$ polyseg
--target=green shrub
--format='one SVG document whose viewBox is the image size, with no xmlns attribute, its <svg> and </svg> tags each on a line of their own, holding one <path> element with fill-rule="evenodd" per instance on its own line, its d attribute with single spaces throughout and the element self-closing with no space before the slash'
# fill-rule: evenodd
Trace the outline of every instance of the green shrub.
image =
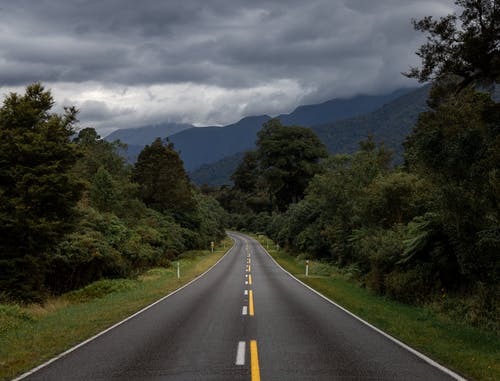
<svg viewBox="0 0 500 381">
<path fill-rule="evenodd" d="M 19 323 L 33 320 L 29 314 L 22 310 L 20 306 L 15 304 L 0 304 L 0 334 L 8 331 L 18 325 Z"/>
<path fill-rule="evenodd" d="M 421 303 L 428 300 L 435 286 L 436 282 L 432 275 L 432 271 L 429 265 L 418 265 L 416 267 L 406 271 L 397 270 L 392 272 L 385 277 L 385 289 L 387 294 L 391 297 L 402 302 L 412 304 L 417 303 Z"/>
<path fill-rule="evenodd" d="M 478 282 L 472 289 L 471 293 L 464 295 L 449 295 L 445 289 L 442 289 L 438 297 L 430 303 L 431 308 L 457 322 L 468 324 L 486 329 L 500 334 L 500 286 L 487 287 L 483 282 Z"/>
<path fill-rule="evenodd" d="M 66 299 L 72 302 L 83 302 L 88 301 L 94 299 L 101 298 L 109 294 L 122 291 L 132 289 L 137 282 L 129 279 L 104 279 L 95 282 L 81 289 L 70 292 L 64 295 Z"/>
<path fill-rule="evenodd" d="M 326 276 L 331 276 L 331 275 L 333 271 L 332 266 L 326 263 L 325 263 L 314 261 L 313 263 L 312 261 L 309 270 L 309 274 L 313 275 Z"/>
</svg>

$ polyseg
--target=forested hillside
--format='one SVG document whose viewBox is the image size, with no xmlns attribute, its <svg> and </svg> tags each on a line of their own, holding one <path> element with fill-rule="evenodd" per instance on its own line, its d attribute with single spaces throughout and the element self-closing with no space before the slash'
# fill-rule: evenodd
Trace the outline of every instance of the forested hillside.
<svg viewBox="0 0 500 381">
<path fill-rule="evenodd" d="M 83 129 L 75 135 L 74 125 L 77 113 L 74 108 L 68 108 L 63 115 L 52 112 L 54 101 L 50 93 L 39 84 L 27 86 L 25 94 L 9 94 L 0 110 L 0 269 L 0 301 L 40 301 L 49 296 L 77 288 L 104 277 L 113 278 L 133 276 L 152 266 L 165 264 L 187 249 L 203 247 L 223 236 L 224 212 L 215 200 L 202 194 L 191 186 L 178 154 L 170 144 L 164 145 L 159 139 L 143 149 L 135 166 L 127 165 L 119 152 L 125 147 L 102 140 L 92 128 Z"/>
<path fill-rule="evenodd" d="M 411 132 L 420 114 L 428 109 L 427 102 L 431 86 L 427 85 L 403 95 L 373 112 L 360 116 L 322 125 L 312 127 L 315 132 L 331 154 L 347 153 L 351 154 L 357 151 L 359 141 L 364 140 L 370 135 L 378 142 L 384 142 L 385 146 L 394 152 L 394 158 L 397 163 L 401 163 L 403 150 L 402 143 Z"/>
<path fill-rule="evenodd" d="M 246 152 L 240 152 L 224 158 L 212 164 L 206 164 L 190 172 L 189 171 L 189 176 L 192 181 L 199 186 L 206 185 L 213 187 L 218 187 L 224 185 L 232 185 L 232 182 L 229 177 L 234 173 L 241 162 Z"/>
<path fill-rule="evenodd" d="M 289 115 L 282 115 L 278 117 L 284 125 L 298 125 L 311 127 L 326 147 L 330 154 L 353 153 L 357 151 L 359 141 L 366 139 L 370 134 L 377 141 L 383 141 L 387 147 L 394 152 L 394 162 L 398 164 L 402 162 L 403 141 L 410 133 L 417 120 L 420 113 L 428 109 L 427 102 L 430 86 L 426 85 L 420 88 L 411 90 L 399 90 L 384 97 L 357 97 L 348 101 L 337 100 L 314 106 L 302 106 Z M 191 179 L 198 185 L 206 184 L 210 186 L 217 186 L 223 184 L 231 184 L 230 177 L 240 162 L 244 152 L 226 157 L 212 164 L 206 164 L 190 172 Z M 369 104 L 356 110 L 366 110 L 368 105 L 377 109 L 371 112 L 341 120 L 331 119 L 331 123 L 311 126 L 308 124 L 310 113 L 320 112 L 320 117 L 313 120 L 317 121 L 326 116 L 333 117 L 332 111 L 339 110 L 342 104 L 349 108 L 349 113 L 335 112 L 336 117 L 353 113 L 354 106 L 358 106 L 361 101 Z M 287 123 L 286 120 L 296 120 L 298 123 Z M 383 100 L 388 100 L 387 104 L 379 105 Z M 307 122 L 302 125 L 300 121 Z M 294 119 L 289 117 L 295 115 Z"/>
</svg>

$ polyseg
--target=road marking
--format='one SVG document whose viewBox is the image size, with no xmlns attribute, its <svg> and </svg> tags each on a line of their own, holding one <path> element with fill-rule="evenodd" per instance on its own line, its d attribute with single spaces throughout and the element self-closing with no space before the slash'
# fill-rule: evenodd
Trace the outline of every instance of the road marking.
<svg viewBox="0 0 500 381">
<path fill-rule="evenodd" d="M 248 278 L 248 274 L 245 274 L 245 277 Z"/>
<path fill-rule="evenodd" d="M 254 381 L 260 381 L 260 372 L 258 356 L 257 344 L 256 340 L 251 340 L 250 344 L 251 364 L 251 380 Z"/>
<path fill-rule="evenodd" d="M 240 341 L 238 344 L 235 365 L 244 365 L 245 363 L 245 357 L 246 345 L 245 341 Z"/>
<path fill-rule="evenodd" d="M 250 316 L 254 316 L 254 309 L 253 296 L 253 292 L 251 289 L 249 292 L 249 314 Z"/>
<path fill-rule="evenodd" d="M 248 281 L 245 281 L 245 285 L 248 285 Z"/>
<path fill-rule="evenodd" d="M 247 306 L 243 306 L 242 309 L 242 315 L 247 315 Z"/>
<path fill-rule="evenodd" d="M 248 295 L 248 290 L 244 290 L 244 295 Z"/>
<path fill-rule="evenodd" d="M 248 280 L 248 284 L 251 285 L 252 285 L 252 277 L 253 276 L 249 275 Z"/>
<path fill-rule="evenodd" d="M 248 265 L 248 272 L 251 272 L 251 267 L 252 266 Z"/>
</svg>

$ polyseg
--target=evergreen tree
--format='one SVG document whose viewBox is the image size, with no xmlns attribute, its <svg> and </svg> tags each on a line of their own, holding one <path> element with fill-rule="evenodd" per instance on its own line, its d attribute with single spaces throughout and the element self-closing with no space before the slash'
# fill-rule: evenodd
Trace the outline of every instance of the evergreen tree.
<svg viewBox="0 0 500 381">
<path fill-rule="evenodd" d="M 115 205 L 117 201 L 117 193 L 115 189 L 115 185 L 111 176 L 109 172 L 102 166 L 98 170 L 92 182 L 90 189 L 90 198 L 92 205 L 101 211 L 105 212 L 109 212 L 113 210 Z"/>
<path fill-rule="evenodd" d="M 195 205 L 192 194 L 192 189 L 181 159 L 175 150 L 172 143 L 163 144 L 159 137 L 152 144 L 145 147 L 140 153 L 134 169 L 134 179 L 139 185 L 139 193 L 141 198 L 148 206 L 161 212 L 171 213 L 176 216 L 179 216 L 194 209 Z"/>
<path fill-rule="evenodd" d="M 47 251 L 72 227 L 75 205 L 79 197 L 79 184 L 69 173 L 78 156 L 75 146 L 70 141 L 77 112 L 75 108 L 67 108 L 62 116 L 51 112 L 54 102 L 50 92 L 45 90 L 41 84 L 36 83 L 27 87 L 25 95 L 12 93 L 6 98 L 0 111 L 0 269 L 0 291 L 12 298 L 39 298 L 43 282 Z"/>
</svg>

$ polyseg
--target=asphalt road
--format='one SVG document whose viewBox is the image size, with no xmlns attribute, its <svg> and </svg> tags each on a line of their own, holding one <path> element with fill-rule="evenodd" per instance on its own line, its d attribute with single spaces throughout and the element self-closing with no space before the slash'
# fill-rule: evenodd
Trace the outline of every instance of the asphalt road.
<svg viewBox="0 0 500 381">
<path fill-rule="evenodd" d="M 90 380 L 279 380 L 449 380 L 453 378 L 346 313 L 299 283 L 277 266 L 256 241 L 241 234 L 231 233 L 236 243 L 229 253 L 212 269 L 196 281 L 140 314 L 22 379 L 55 381 Z"/>
</svg>

